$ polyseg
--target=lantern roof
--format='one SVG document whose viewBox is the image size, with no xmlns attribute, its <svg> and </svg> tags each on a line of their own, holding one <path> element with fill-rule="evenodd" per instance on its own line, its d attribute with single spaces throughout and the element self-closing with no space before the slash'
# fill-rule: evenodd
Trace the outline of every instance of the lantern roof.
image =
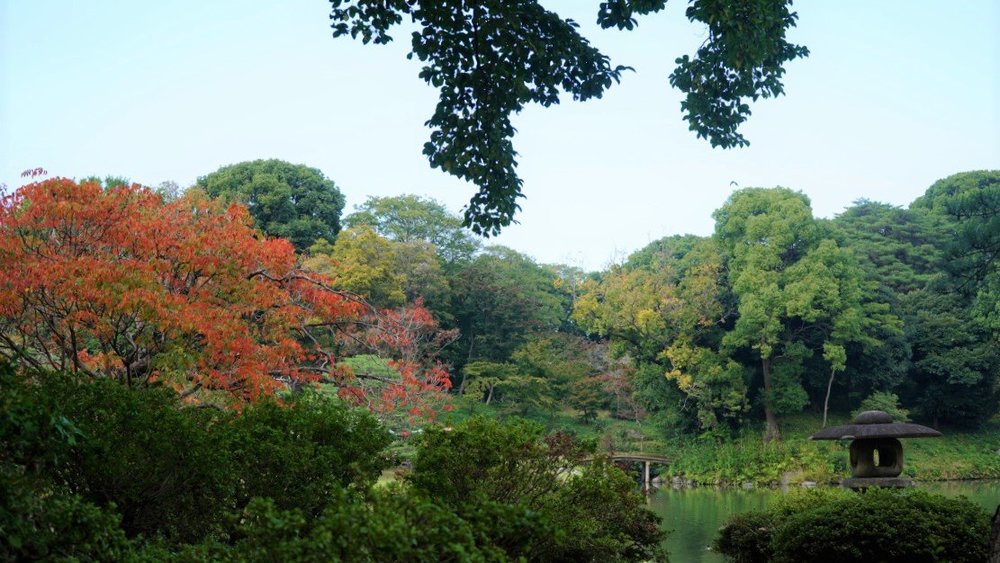
<svg viewBox="0 0 1000 563">
<path fill-rule="evenodd" d="M 941 433 L 931 428 L 911 423 L 893 422 L 892 417 L 884 411 L 865 411 L 856 416 L 852 424 L 825 428 L 810 436 L 810 440 L 870 439 L 879 438 L 906 438 L 939 437 Z"/>
</svg>

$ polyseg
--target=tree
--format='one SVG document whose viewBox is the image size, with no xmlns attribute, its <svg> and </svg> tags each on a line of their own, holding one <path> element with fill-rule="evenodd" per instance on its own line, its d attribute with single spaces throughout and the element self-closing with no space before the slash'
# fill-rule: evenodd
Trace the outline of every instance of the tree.
<svg viewBox="0 0 1000 563">
<path fill-rule="evenodd" d="M 823 408 L 823 427 L 826 425 L 830 397 L 836 373 L 845 371 L 847 364 L 847 347 L 850 342 L 860 347 L 863 353 L 883 345 L 878 336 L 898 336 L 902 334 L 902 322 L 890 310 L 889 304 L 873 300 L 875 284 L 866 280 L 864 273 L 849 250 L 843 249 L 831 239 L 824 239 L 801 260 L 787 269 L 786 292 L 787 297 L 786 308 L 788 314 L 810 324 L 822 340 L 822 358 L 828 363 L 830 372 Z"/>
<path fill-rule="evenodd" d="M 579 336 L 562 333 L 546 333 L 531 336 L 511 355 L 511 359 L 521 373 L 541 378 L 545 381 L 550 393 L 560 400 L 564 398 L 573 383 L 585 377 L 599 373 L 607 359 L 602 353 L 606 351 L 606 347 L 588 341 Z"/>
<path fill-rule="evenodd" d="M 361 224 L 342 231 L 333 245 L 323 240 L 309 247 L 309 256 L 302 263 L 307 268 L 336 278 L 338 287 L 361 296 L 377 307 L 388 308 L 397 307 L 406 302 L 412 303 L 419 299 L 441 319 L 451 320 L 450 305 L 451 289 L 434 246 L 421 240 L 400 242 L 383 238 L 369 226 Z"/>
<path fill-rule="evenodd" d="M 364 204 L 355 207 L 355 211 L 344 220 L 348 228 L 363 225 L 370 226 L 379 234 L 391 240 L 406 243 L 422 241 L 433 245 L 444 264 L 449 267 L 469 261 L 480 246 L 480 241 L 462 228 L 462 219 L 449 211 L 440 203 L 435 200 L 414 195 L 404 195 L 393 197 L 369 197 Z"/>
<path fill-rule="evenodd" d="M 694 408 L 697 428 L 706 431 L 718 431 L 723 423 L 736 423 L 748 408 L 746 368 L 717 351 L 723 331 L 735 313 L 724 281 L 722 256 L 715 241 L 704 237 L 665 237 L 630 256 L 623 265 L 615 267 L 600 280 L 586 282 L 574 308 L 573 317 L 585 330 L 610 338 L 612 351 L 632 361 L 634 386 L 640 391 L 636 400 L 654 412 L 669 409 L 667 393 L 682 397 L 682 409 Z"/>
<path fill-rule="evenodd" d="M 455 325 L 461 332 L 461 337 L 452 350 L 452 363 L 459 367 L 470 361 L 483 360 L 504 363 L 531 333 L 559 329 L 566 315 L 564 296 L 556 287 L 554 274 L 527 257 L 507 248 L 494 246 L 489 248 L 452 278 Z"/>
<path fill-rule="evenodd" d="M 879 294 L 892 308 L 891 312 L 902 319 L 905 332 L 900 335 L 878 336 L 888 344 L 874 354 L 866 354 L 861 363 L 845 371 L 860 399 L 867 393 L 896 389 L 904 404 L 913 408 L 915 416 L 935 424 L 948 423 L 974 426 L 991 417 L 997 406 L 995 340 L 997 332 L 987 313 L 998 302 L 992 286 L 990 239 L 995 236 L 996 172 L 982 171 L 957 174 L 938 181 L 906 209 L 864 200 L 857 203 L 832 222 L 839 236 L 856 254 L 870 277 L 879 283 Z"/>
<path fill-rule="evenodd" d="M 855 342 L 865 347 L 876 347 L 880 342 L 871 335 L 876 326 L 886 327 L 899 322 L 888 313 L 888 308 L 869 299 L 870 289 L 863 282 L 863 273 L 850 255 L 824 234 L 812 216 L 808 197 L 785 188 L 764 189 L 750 188 L 736 191 L 723 207 L 715 212 L 717 237 L 727 255 L 728 279 L 737 302 L 738 318 L 721 343 L 733 353 L 749 348 L 758 359 L 763 382 L 763 403 L 767 425 L 765 440 L 781 439 L 776 414 L 800 410 L 809 400 L 800 382 L 804 361 L 820 350 L 830 369 L 828 393 L 835 373 L 846 368 L 845 342 Z"/>
<path fill-rule="evenodd" d="M 483 361 L 469 362 L 462 368 L 463 378 L 462 388 L 482 395 L 482 401 L 488 405 L 492 402 L 498 385 L 516 375 L 516 367 L 510 364 Z"/>
<path fill-rule="evenodd" d="M 320 239 L 333 241 L 340 229 L 340 216 L 345 203 L 344 197 L 333 181 L 327 179 L 320 170 L 275 159 L 250 161 L 229 165 L 198 179 L 197 185 L 211 197 L 246 205 L 258 228 L 269 236 L 285 238 L 291 241 L 297 251 L 301 252 Z"/>
<path fill-rule="evenodd" d="M 334 278 L 338 287 L 362 297 L 377 308 L 391 308 L 403 305 L 407 298 L 403 290 L 404 276 L 396 267 L 396 254 L 392 243 L 365 226 L 343 231 L 334 244 L 321 240 L 309 248 L 310 257 L 303 261 L 303 266 Z"/>
<path fill-rule="evenodd" d="M 364 315 L 383 315 L 330 285 L 330 279 L 298 269 L 293 248 L 287 240 L 262 238 L 253 227 L 247 208 L 235 204 L 228 207 L 195 191 L 167 204 L 147 187 L 120 185 L 105 189 L 95 183 L 57 178 L 24 186 L 0 202 L 0 311 L 0 356 L 34 367 L 116 379 L 130 386 L 160 383 L 183 389 L 186 396 L 199 390 L 215 391 L 237 400 L 252 400 L 290 384 L 324 380 L 348 389 L 361 384 L 342 380 L 331 348 L 323 346 Z M 428 388 L 405 389 L 416 402 Z M 388 320 L 384 330 L 399 330 L 406 324 Z"/>
<path fill-rule="evenodd" d="M 356 384 L 340 386 L 340 396 L 378 413 L 405 411 L 412 417 L 433 418 L 438 410 L 448 410 L 443 394 L 438 392 L 452 388 L 447 366 L 439 360 L 442 351 L 458 338 L 458 330 L 442 330 L 429 310 L 418 300 L 393 310 L 368 310 L 356 327 L 341 331 L 340 340 L 346 353 L 373 355 L 379 362 L 352 363 L 345 379 Z M 380 363 L 391 371 L 387 373 L 378 367 Z"/>
<path fill-rule="evenodd" d="M 962 289 L 977 296 L 976 315 L 1000 336 L 1000 170 L 959 173 L 935 182 L 924 195 L 913 203 L 912 207 L 927 209 L 947 218 L 949 230 L 953 235 L 946 248 L 949 269 L 955 276 L 965 280 Z"/>
<path fill-rule="evenodd" d="M 492 0 L 452 3 L 421 1 L 331 0 L 333 37 L 347 36 L 382 45 L 392 40 L 389 30 L 407 18 L 419 28 L 411 35 L 411 54 L 424 63 L 420 77 L 441 91 L 437 108 L 427 124 L 433 131 L 423 150 L 432 166 L 475 184 L 479 189 L 465 210 L 464 223 L 478 234 L 494 235 L 511 222 L 522 196 L 512 139 L 515 132 L 509 117 L 533 101 L 546 107 L 559 102 L 560 90 L 577 100 L 598 98 L 630 68 L 615 65 L 577 32 L 578 24 L 544 8 L 535 0 Z M 707 25 L 707 38 L 693 58 L 685 55 L 675 60 L 678 65 L 670 77 L 671 84 L 687 95 L 681 107 L 690 128 L 716 146 L 727 148 L 749 144 L 736 129 L 751 114 L 747 101 L 783 94 L 784 63 L 809 54 L 806 48 L 786 42 L 785 33 L 798 18 L 785 0 L 722 2 L 715 0 L 692 0 L 685 14 L 689 20 Z M 597 20 L 603 28 L 633 29 L 638 24 L 634 16 L 657 12 L 665 8 L 666 0 L 610 0 L 600 3 Z"/>
</svg>

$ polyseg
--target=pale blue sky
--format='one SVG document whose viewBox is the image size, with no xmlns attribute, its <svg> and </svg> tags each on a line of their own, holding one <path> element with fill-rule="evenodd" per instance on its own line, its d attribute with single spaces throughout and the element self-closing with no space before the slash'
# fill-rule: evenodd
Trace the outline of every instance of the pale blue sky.
<svg viewBox="0 0 1000 563">
<path fill-rule="evenodd" d="M 595 270 L 666 234 L 712 232 L 712 214 L 732 191 L 731 180 L 744 187 L 784 185 L 809 194 L 816 216 L 831 217 L 860 196 L 905 206 L 937 179 L 959 171 L 1000 167 L 1000 1 L 800 1 L 794 5 L 801 18 L 790 39 L 808 46 L 812 56 L 788 65 L 785 97 L 758 103 L 744 131 L 752 146 L 723 152 L 694 137 L 680 117 L 679 96 L 666 82 L 676 56 L 695 51 L 705 32 L 682 17 L 686 2 L 670 0 L 667 12 L 644 18 L 634 32 L 600 31 L 593 24 L 599 0 L 555 0 L 542 3 L 582 23 L 584 32 L 615 62 L 637 68 L 603 99 L 548 108 L 531 107 L 515 119 L 525 195 L 519 222 L 495 240 L 547 262 L 564 262 Z M 437 93 L 418 79 L 419 63 L 405 60 L 407 33 L 390 47 L 364 46 L 347 39 L 331 39 L 326 1 L 112 1 L 0 0 L 0 182 L 20 186 L 19 171 L 39 165 L 61 176 L 121 175 L 151 186 L 170 179 L 185 186 L 222 165 L 250 159 L 275 157 L 320 168 L 342 188 L 350 209 L 370 195 L 420 194 L 434 197 L 458 212 L 474 188 L 429 167 L 420 152 Z"/>
</svg>

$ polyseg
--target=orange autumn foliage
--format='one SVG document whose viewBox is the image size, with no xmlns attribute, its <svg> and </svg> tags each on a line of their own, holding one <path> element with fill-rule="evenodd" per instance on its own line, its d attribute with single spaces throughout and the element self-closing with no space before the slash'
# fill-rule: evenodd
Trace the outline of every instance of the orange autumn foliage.
<svg viewBox="0 0 1000 563">
<path fill-rule="evenodd" d="M 298 384 L 319 379 L 341 383 L 346 394 L 364 394 L 363 385 L 340 379 L 331 352 L 322 345 L 334 339 L 312 331 L 348 331 L 358 319 L 374 314 L 362 302 L 334 289 L 332 279 L 298 270 L 293 246 L 283 239 L 265 239 L 253 226 L 246 208 L 236 205 L 227 207 L 195 192 L 169 203 L 141 185 L 102 188 L 99 184 L 56 178 L 26 185 L 0 201 L 0 355 L 30 366 L 115 378 L 131 386 L 159 381 L 189 392 L 199 389 L 220 390 L 239 400 L 252 400 L 287 384 Z M 413 394 L 444 389 L 446 378 L 435 377 L 416 386 L 393 387 L 394 393 Z M 414 370 L 413 358 L 398 358 L 401 373 Z"/>
<path fill-rule="evenodd" d="M 444 394 L 434 392 L 451 389 L 450 374 L 437 359 L 440 351 L 458 338 L 458 329 L 442 330 L 430 312 L 419 297 L 415 302 L 393 310 L 371 311 L 363 317 L 356 329 L 345 333 L 344 349 L 360 353 L 372 353 L 379 357 L 392 358 L 386 363 L 394 374 L 392 378 L 350 370 L 345 373 L 346 380 L 355 382 L 367 378 L 361 385 L 341 385 L 340 397 L 376 412 L 404 411 L 412 417 L 434 418 L 437 410 L 451 410 Z"/>
</svg>

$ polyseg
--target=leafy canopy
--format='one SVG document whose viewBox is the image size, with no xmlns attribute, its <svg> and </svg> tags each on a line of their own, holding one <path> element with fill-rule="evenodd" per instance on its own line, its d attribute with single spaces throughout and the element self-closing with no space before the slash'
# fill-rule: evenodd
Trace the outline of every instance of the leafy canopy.
<svg viewBox="0 0 1000 563">
<path fill-rule="evenodd" d="M 333 181 L 327 179 L 320 170 L 275 159 L 244 162 L 227 166 L 198 179 L 197 186 L 203 189 L 209 196 L 246 205 L 258 228 L 271 237 L 287 238 L 301 252 L 319 239 L 333 240 L 341 229 L 340 216 L 345 203 L 344 197 Z"/>
<path fill-rule="evenodd" d="M 190 393 L 205 389 L 236 400 L 252 400 L 287 386 L 320 380 L 335 384 L 349 396 L 367 396 L 364 377 L 345 379 L 334 358 L 338 338 L 363 318 L 369 340 L 405 343 L 386 350 L 398 363 L 400 379 L 388 385 L 393 401 L 415 407 L 448 384 L 436 371 L 425 378 L 425 359 L 404 350 L 414 342 L 413 327 L 432 324 L 429 314 L 418 305 L 406 314 L 383 313 L 332 287 L 333 279 L 298 269 L 296 254 L 287 239 L 262 239 L 243 205 L 226 206 L 196 190 L 168 204 L 146 187 L 120 184 L 106 189 L 96 183 L 57 178 L 24 186 L 0 201 L 0 300 L 0 356 L 32 367 L 116 379 L 128 385 L 166 384 Z M 377 396 L 386 389 L 380 381 Z"/>
<path fill-rule="evenodd" d="M 561 91 L 580 101 L 599 97 L 630 68 L 614 64 L 578 32 L 578 24 L 545 8 L 536 0 L 484 0 L 473 2 L 446 2 L 407 0 L 331 0 L 333 37 L 348 36 L 381 45 L 393 40 L 388 31 L 408 18 L 418 27 L 411 35 L 411 54 L 424 63 L 420 77 L 441 92 L 437 106 L 427 125 L 433 132 L 423 151 L 433 166 L 476 185 L 478 190 L 465 209 L 464 221 L 474 232 L 488 236 L 497 234 L 512 221 L 522 194 L 522 180 L 517 176 L 511 114 L 520 112 L 528 102 L 548 107 L 559 102 Z M 789 11 L 790 0 L 748 0 L 736 3 L 720 0 L 692 0 L 685 14 L 689 20 L 708 26 L 708 36 L 693 58 L 687 55 L 676 59 L 677 67 L 670 77 L 671 84 L 687 95 L 681 106 L 690 129 L 723 149 L 749 143 L 736 129 L 751 114 L 747 101 L 783 94 L 784 63 L 809 54 L 806 48 L 786 42 L 785 31 L 795 25 L 796 13 Z M 597 20 L 603 28 L 633 29 L 637 22 L 633 16 L 662 11 L 666 0 L 611 0 L 600 3 Z"/>
<path fill-rule="evenodd" d="M 434 246 L 442 261 L 449 266 L 469 261 L 479 248 L 480 241 L 463 229 L 461 217 L 454 215 L 443 205 L 435 200 L 414 195 L 403 195 L 392 197 L 379 197 L 371 196 L 350 215 L 345 218 L 346 225 L 352 228 L 364 225 L 370 226 L 379 234 L 391 240 L 403 243 L 425 242 Z"/>
</svg>

